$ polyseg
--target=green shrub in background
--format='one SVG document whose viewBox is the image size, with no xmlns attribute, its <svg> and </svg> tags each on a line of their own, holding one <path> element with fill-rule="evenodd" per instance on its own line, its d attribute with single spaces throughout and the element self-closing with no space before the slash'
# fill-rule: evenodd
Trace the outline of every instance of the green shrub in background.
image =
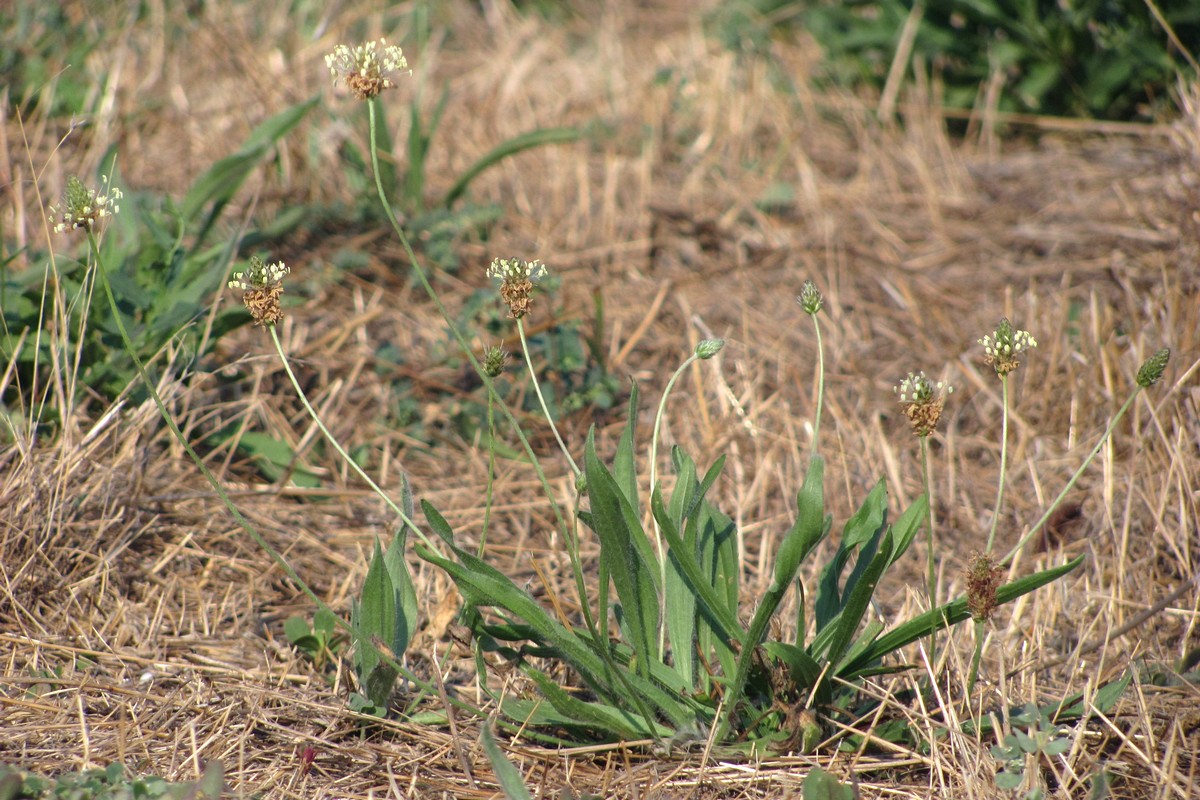
<svg viewBox="0 0 1200 800">
<path fill-rule="evenodd" d="M 1003 78 L 998 107 L 1002 111 L 1126 120 L 1156 118 L 1167 105 L 1178 74 L 1198 75 L 1191 51 L 1200 46 L 1200 4 L 1190 0 L 1165 0 L 1151 5 L 1144 0 L 926 0 L 919 5 L 920 22 L 911 53 L 944 80 L 946 104 L 954 108 L 974 107 L 993 75 Z M 773 32 L 785 27 L 804 29 L 824 48 L 826 76 L 842 85 L 866 84 L 881 88 L 886 79 L 906 20 L 913 11 L 914 0 L 744 0 L 722 9 L 709 19 L 713 32 L 733 48 L 761 50 Z"/>
</svg>

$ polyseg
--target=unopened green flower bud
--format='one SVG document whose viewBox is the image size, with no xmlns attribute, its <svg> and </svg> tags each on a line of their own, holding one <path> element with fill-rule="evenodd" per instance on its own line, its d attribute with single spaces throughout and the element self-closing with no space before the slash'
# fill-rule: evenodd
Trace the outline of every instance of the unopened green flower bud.
<svg viewBox="0 0 1200 800">
<path fill-rule="evenodd" d="M 484 370 L 489 377 L 494 378 L 499 376 L 504 371 L 508 358 L 507 354 L 500 347 L 489 347 L 485 349 L 483 362 Z"/>
<path fill-rule="evenodd" d="M 823 297 L 812 280 L 806 280 L 803 285 L 801 293 L 797 298 L 804 311 L 809 314 L 814 316 L 823 308 Z"/>
<path fill-rule="evenodd" d="M 725 342 L 723 339 L 705 339 L 698 343 L 694 352 L 698 358 L 706 360 L 711 358 L 717 354 L 724 346 Z"/>
<path fill-rule="evenodd" d="M 1146 388 L 1158 382 L 1161 378 L 1169 361 L 1170 353 L 1169 348 L 1164 348 L 1157 351 L 1153 356 L 1143 363 L 1136 376 L 1136 381 L 1139 386 Z"/>
</svg>

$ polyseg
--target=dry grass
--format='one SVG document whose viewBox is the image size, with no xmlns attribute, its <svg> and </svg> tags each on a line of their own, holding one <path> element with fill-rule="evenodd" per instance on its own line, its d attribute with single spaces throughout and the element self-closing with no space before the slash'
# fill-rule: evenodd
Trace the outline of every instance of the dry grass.
<svg viewBox="0 0 1200 800">
<path fill-rule="evenodd" d="M 1200 723 L 1195 686 L 1148 684 L 1144 667 L 1164 670 L 1200 644 L 1197 515 L 1200 492 L 1197 265 L 1200 212 L 1200 112 L 1194 90 L 1186 93 L 1178 125 L 1102 135 L 1086 128 L 1032 137 L 1019 128 L 950 140 L 918 91 L 901 101 L 902 126 L 881 126 L 861 101 L 812 89 L 813 43 L 777 40 L 770 64 L 729 54 L 704 37 L 688 2 L 584 4 L 581 16 L 553 23 L 457 1 L 440 5 L 426 49 L 409 53 L 416 78 L 389 97 L 401 141 L 406 96 L 420 86 L 428 106 L 448 84 L 451 98 L 430 165 L 435 190 L 495 143 L 532 127 L 601 122 L 609 134 L 521 155 L 482 177 L 473 190 L 507 209 L 487 245 L 464 244 L 462 270 L 439 281 L 452 306 L 483 282 L 482 267 L 494 254 L 540 256 L 564 279 L 561 314 L 589 318 L 591 292 L 604 293 L 613 369 L 637 375 L 648 398 L 699 338 L 719 334 L 731 343 L 715 363 L 694 370 L 672 405 L 668 434 L 704 462 L 727 452 L 731 462 L 717 492 L 746 535 L 749 595 L 762 593 L 773 543 L 787 525 L 806 461 L 813 408 L 811 327 L 792 299 L 808 276 L 825 290 L 828 375 L 825 442 L 829 502 L 841 520 L 882 474 L 900 507 L 919 493 L 919 462 L 890 389 L 910 368 L 945 373 L 957 387 L 933 450 L 937 470 L 943 585 L 960 592 L 964 563 L 986 538 L 998 471 L 998 391 L 973 342 L 1007 314 L 1042 343 L 1016 376 L 1008 496 L 999 537 L 1009 547 L 1059 490 L 1125 396 L 1140 362 L 1162 344 L 1175 353 L 1166 381 L 1143 396 L 1069 499 L 1071 509 L 1022 559 L 1022 572 L 1086 552 L 1084 568 L 1011 606 L 991 624 L 984 673 L 988 708 L 1088 691 L 1132 666 L 1138 676 L 1113 715 L 1093 714 L 1054 773 L 1058 796 L 1084 796 L 1086 778 L 1101 764 L 1115 774 L 1115 797 L 1194 798 Z M 287 646 L 281 621 L 312 610 L 301 594 L 237 528 L 146 404 L 69 409 L 58 441 L 17 437 L 0 455 L 0 760 L 49 773 L 121 760 L 135 770 L 185 780 L 219 757 L 235 790 L 273 797 L 498 797 L 471 719 L 447 729 L 387 722 L 365 735 L 345 704 L 349 679 L 341 669 L 327 682 Z M 379 35 L 368 8 L 340 12 L 314 41 L 300 36 L 280 8 L 203 6 L 192 23 L 152 3 L 161 24 L 112 19 L 112 44 L 82 68 L 103 76 L 101 114 L 63 143 L 60 119 L 3 120 L 4 232 L 20 242 L 46 245 L 32 173 L 48 195 L 118 143 L 127 185 L 180 195 L 202 169 L 230 151 L 257 122 L 326 86 L 322 55 L 359 23 Z M 344 230 L 301 238 L 286 256 L 307 292 L 280 331 L 343 442 L 382 454 L 381 484 L 398 487 L 400 468 L 468 540 L 482 521 L 486 455 L 450 436 L 430 451 L 387 424 L 393 385 L 376 371 L 375 343 L 389 340 L 419 363 L 443 338 L 431 308 L 409 288 L 397 243 L 379 231 Z M 248 515 L 331 605 L 344 611 L 362 579 L 372 538 L 386 531 L 384 510 L 332 460 L 305 456 L 330 488 L 318 497 L 265 485 L 224 447 L 208 456 Z M 705 763 L 695 754 L 663 760 L 634 745 L 550 751 L 516 741 L 509 751 L 540 798 L 567 788 L 621 798 L 797 797 L 807 758 Z M 998 797 L 988 743 L 954 735 L 931 751 L 819 757 L 871 797 Z M 223 398 L 205 373 L 163 387 L 188 431 L 233 417 L 304 444 L 314 437 L 257 330 L 221 343 L 251 376 L 238 399 Z M 356 109 L 334 100 L 336 112 L 310 121 L 244 193 L 242 212 L 264 218 L 287 204 L 351 199 L 334 154 L 341 139 L 362 140 Z M 519 581 L 565 566 L 530 471 L 502 464 L 492 541 L 496 556 Z M 414 564 L 427 625 L 414 644 L 413 665 L 469 687 L 471 665 L 445 636 L 454 597 L 445 576 Z M 412 371 L 431 427 L 458 401 L 455 374 L 433 363 Z M 917 548 L 878 611 L 891 620 L 920 606 L 924 553 Z M 329 256 L 346 247 L 367 253 L 369 270 L 327 282 Z M 791 205 L 767 215 L 754 202 L 780 180 L 797 189 Z M 961 676 L 972 645 L 967 633 L 947 650 L 952 675 Z M 935 726 L 929 708 L 895 708 L 919 731 Z M 1161 612 L 1129 628 L 1126 623 L 1181 586 Z M 549 458 L 553 485 L 569 493 L 566 465 Z M 567 426 L 576 451 L 590 419 Z M 303 775 L 300 752 L 311 745 L 317 760 Z"/>
</svg>

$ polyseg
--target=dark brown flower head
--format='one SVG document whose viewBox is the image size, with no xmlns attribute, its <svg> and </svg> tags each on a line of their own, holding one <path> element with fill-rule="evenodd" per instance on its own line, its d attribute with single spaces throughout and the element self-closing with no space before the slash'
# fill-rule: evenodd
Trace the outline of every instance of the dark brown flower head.
<svg viewBox="0 0 1200 800">
<path fill-rule="evenodd" d="M 974 620 L 982 622 L 989 619 L 997 604 L 996 593 L 1001 584 L 1004 571 L 989 554 L 977 554 L 972 560 L 966 574 L 968 607 Z"/>
<path fill-rule="evenodd" d="M 276 324 L 284 318 L 279 301 L 284 290 L 282 280 L 291 270 L 282 262 L 266 264 L 258 256 L 251 256 L 249 269 L 234 273 L 228 284 L 229 288 L 243 290 L 243 302 L 253 317 L 256 325 Z"/>
<path fill-rule="evenodd" d="M 915 434 L 921 437 L 927 436 L 935 430 L 944 407 L 945 397 L 953 392 L 953 387 L 943 381 L 934 384 L 925 375 L 924 371 L 917 373 L 909 373 L 899 386 L 894 387 L 902 407 L 902 411 L 908 418 Z"/>
</svg>

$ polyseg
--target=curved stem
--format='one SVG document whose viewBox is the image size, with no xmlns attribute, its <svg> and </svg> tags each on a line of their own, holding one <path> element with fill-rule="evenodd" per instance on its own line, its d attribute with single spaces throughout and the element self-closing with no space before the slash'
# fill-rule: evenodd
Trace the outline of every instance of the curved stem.
<svg viewBox="0 0 1200 800">
<path fill-rule="evenodd" d="M 516 323 L 525 360 L 528 367 L 535 392 L 543 412 L 561 450 L 566 457 L 571 468 L 576 476 L 580 475 L 580 470 L 568 450 L 550 413 L 542 392 L 538 378 L 532 362 L 522 319 L 518 318 Z"/>
<path fill-rule="evenodd" d="M 489 435 L 485 506 L 479 545 L 477 555 L 481 559 L 485 556 L 486 544 L 492 509 L 494 493 L 496 458 L 495 449 L 496 431 L 494 409 L 494 402 L 489 394 L 487 406 L 487 418 Z"/>
<path fill-rule="evenodd" d="M 434 544 L 392 499 L 357 463 L 345 450 L 338 440 L 334 437 L 309 401 L 294 373 L 280 341 L 275 324 L 269 324 L 268 328 L 277 353 L 294 390 L 310 417 L 327 440 L 339 455 L 371 489 L 400 519 L 402 523 L 414 531 L 425 545 L 436 551 Z"/>
<path fill-rule="evenodd" d="M 1008 375 L 1000 376 L 1002 387 L 1002 435 L 1000 469 L 997 494 L 990 530 L 986 546 L 985 553 L 990 554 L 993 548 L 1001 510 L 1006 478 L 1006 468 L 1008 440 L 1007 436 L 1008 430 L 1009 405 L 1008 390 Z"/>
<path fill-rule="evenodd" d="M 674 372 L 663 391 L 655 419 L 649 456 L 650 468 L 650 491 L 652 497 L 656 487 L 658 440 L 668 398 L 675 384 L 686 368 L 700 357 L 694 352 Z M 661 622 L 659 626 L 659 650 L 662 651 L 666 635 L 666 615 L 665 610 L 667 561 L 663 546 L 661 532 L 657 519 L 652 515 L 656 549 L 658 557 L 660 585 L 664 589 L 659 598 L 659 618 Z"/>
<path fill-rule="evenodd" d="M 1128 410 L 1141 390 L 1142 386 L 1136 386 L 1120 409 L 1110 422 L 1103 435 L 1084 460 L 1052 503 L 1041 517 L 999 563 L 999 565 L 1007 565 L 1018 555 L 1030 538 L 1038 532 L 1061 503 L 1065 496 L 1075 485 L 1085 469 L 1089 466 L 1105 443 L 1110 439 L 1118 423 Z"/>
</svg>

